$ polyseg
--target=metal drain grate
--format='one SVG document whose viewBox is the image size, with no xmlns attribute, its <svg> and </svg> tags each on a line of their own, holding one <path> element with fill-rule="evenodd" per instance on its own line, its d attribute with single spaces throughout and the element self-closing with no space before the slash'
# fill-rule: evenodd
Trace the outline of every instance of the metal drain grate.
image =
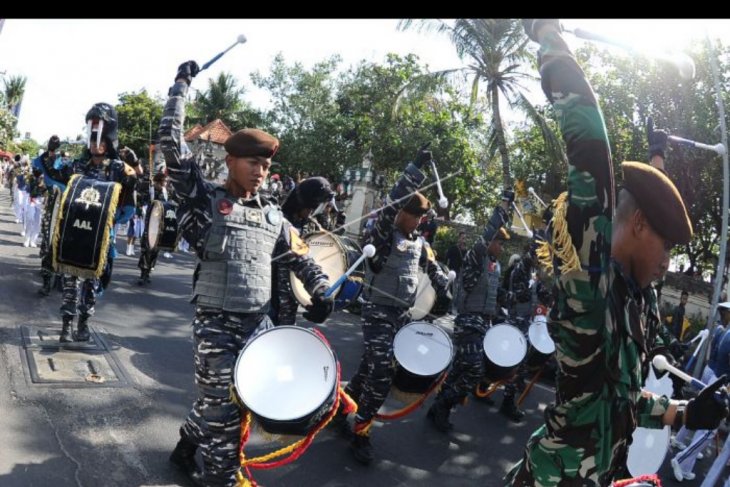
<svg viewBox="0 0 730 487">
<path fill-rule="evenodd" d="M 24 350 L 23 361 L 32 384 L 63 387 L 119 387 L 128 385 L 126 375 L 114 356 L 109 350 L 102 338 L 91 327 L 91 340 L 86 342 L 59 343 L 58 338 L 58 330 L 39 328 L 32 325 L 20 326 Z"/>
</svg>

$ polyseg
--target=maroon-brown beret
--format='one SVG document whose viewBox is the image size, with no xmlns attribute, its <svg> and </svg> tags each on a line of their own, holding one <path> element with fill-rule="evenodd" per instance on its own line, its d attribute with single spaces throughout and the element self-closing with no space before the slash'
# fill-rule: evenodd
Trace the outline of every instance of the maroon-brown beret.
<svg viewBox="0 0 730 487">
<path fill-rule="evenodd" d="M 431 204 L 429 200 L 419 192 L 414 192 L 411 197 L 403 208 L 403 211 L 416 216 L 421 216 L 427 212 L 431 208 Z"/>
<path fill-rule="evenodd" d="M 691 240 L 693 233 L 692 224 L 688 215 L 682 198 L 673 182 L 661 171 L 645 163 L 633 162 L 623 162 L 624 187 L 632 194 L 641 210 L 653 228 L 660 236 L 674 244 L 686 244 Z"/>
<path fill-rule="evenodd" d="M 224 144 L 225 149 L 230 156 L 239 157 L 259 157 L 271 158 L 277 151 L 279 147 L 279 142 L 277 138 L 264 131 L 257 129 L 247 128 L 238 131 L 227 138 Z"/>
</svg>

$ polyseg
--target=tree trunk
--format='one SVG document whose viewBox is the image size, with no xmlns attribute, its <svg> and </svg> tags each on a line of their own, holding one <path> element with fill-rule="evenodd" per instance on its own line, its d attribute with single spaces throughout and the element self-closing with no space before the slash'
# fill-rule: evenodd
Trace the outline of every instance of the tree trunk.
<svg viewBox="0 0 730 487">
<path fill-rule="evenodd" d="M 502 160 L 503 182 L 503 188 L 512 188 L 512 181 L 510 171 L 510 161 L 505 139 L 499 104 L 498 86 L 492 85 L 490 89 L 490 102 L 493 114 L 493 126 L 496 136 L 498 149 Z"/>
</svg>

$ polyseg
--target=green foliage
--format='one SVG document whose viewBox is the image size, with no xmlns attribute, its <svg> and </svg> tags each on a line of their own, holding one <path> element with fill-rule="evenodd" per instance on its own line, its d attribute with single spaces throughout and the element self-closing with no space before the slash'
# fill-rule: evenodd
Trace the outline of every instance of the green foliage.
<svg viewBox="0 0 730 487">
<path fill-rule="evenodd" d="M 260 112 L 254 109 L 242 98 L 246 91 L 245 87 L 240 86 L 231 73 L 219 73 L 217 78 L 209 80 L 208 90 L 198 91 L 192 104 L 188 105 L 189 118 L 188 122 L 190 126 L 197 123 L 205 125 L 219 118 L 233 131 L 246 127 L 261 127 L 263 120 Z"/>
<path fill-rule="evenodd" d="M 448 249 L 458 241 L 458 231 L 451 227 L 446 225 L 440 225 L 437 229 L 434 239 L 433 248 L 439 261 L 445 261 Z"/>
<path fill-rule="evenodd" d="M 7 109 L 0 105 L 0 148 L 8 148 L 13 139 L 18 134 L 15 128 L 17 121 L 16 117 Z"/>
<path fill-rule="evenodd" d="M 119 94 L 119 102 L 115 107 L 118 113 L 119 137 L 120 146 L 129 146 L 139 158 L 147 158 L 148 156 L 150 142 L 156 139 L 156 133 L 162 116 L 163 106 L 162 100 L 151 98 L 144 89 L 138 92 L 125 93 Z"/>
<path fill-rule="evenodd" d="M 32 159 L 38 155 L 40 149 L 43 148 L 45 151 L 45 144 L 43 146 L 34 140 L 35 139 L 23 139 L 19 141 L 14 141 L 9 144 L 10 151 L 17 153 L 26 154 Z"/>
</svg>

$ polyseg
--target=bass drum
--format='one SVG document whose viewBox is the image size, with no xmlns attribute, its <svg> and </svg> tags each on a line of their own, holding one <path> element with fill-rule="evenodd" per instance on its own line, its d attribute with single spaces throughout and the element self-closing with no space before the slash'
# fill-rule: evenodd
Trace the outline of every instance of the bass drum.
<svg viewBox="0 0 730 487">
<path fill-rule="evenodd" d="M 448 334 L 439 326 L 426 322 L 419 321 L 406 324 L 395 335 L 393 345 L 394 355 L 397 362 L 396 373 L 393 382 L 393 386 L 402 392 L 423 394 L 431 387 L 444 370 L 448 368 L 453 357 L 453 344 Z"/>
<path fill-rule="evenodd" d="M 333 406 L 337 392 L 337 362 L 331 349 L 321 337 L 308 329 L 292 326 L 280 326 L 263 332 L 251 339 L 240 353 L 235 365 L 233 377 L 237 397 L 251 412 L 263 429 L 271 434 L 306 435 L 316 426 Z"/>
<path fill-rule="evenodd" d="M 506 323 L 501 323 L 488 328 L 483 341 L 483 345 L 485 356 L 485 376 L 492 382 L 507 379 L 515 373 L 527 354 L 527 342 L 524 333 L 516 326 Z"/>
<path fill-rule="evenodd" d="M 178 227 L 178 222 L 176 213 L 177 209 L 177 205 L 173 202 L 156 200 L 150 205 L 147 215 L 145 230 L 147 245 L 152 250 L 158 249 L 160 250 L 173 251 L 176 249 L 180 235 Z"/>
<path fill-rule="evenodd" d="M 307 235 L 304 240 L 309 247 L 309 255 L 322 269 L 329 278 L 329 284 L 333 283 L 349 269 L 362 254 L 362 250 L 354 240 L 344 237 L 325 232 L 318 232 Z M 344 309 L 356 301 L 362 289 L 364 274 L 364 262 L 345 280 L 335 296 L 335 309 Z M 290 275 L 291 286 L 293 293 L 300 305 L 307 306 L 311 304 L 311 297 L 293 271 Z"/>
</svg>

